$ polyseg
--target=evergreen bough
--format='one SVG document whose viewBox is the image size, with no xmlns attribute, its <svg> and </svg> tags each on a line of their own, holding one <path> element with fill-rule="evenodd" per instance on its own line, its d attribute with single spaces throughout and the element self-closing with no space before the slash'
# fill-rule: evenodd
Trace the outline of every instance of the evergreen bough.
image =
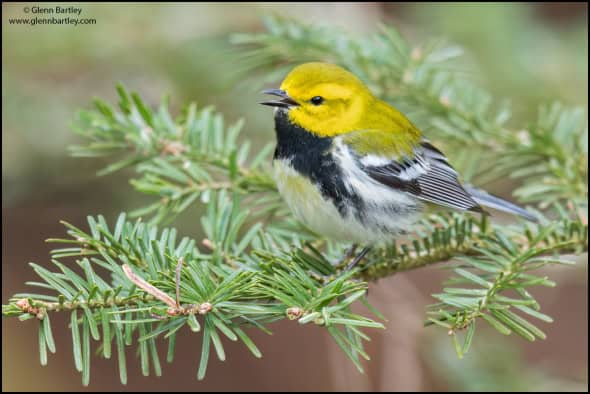
<svg viewBox="0 0 590 394">
<path fill-rule="evenodd" d="M 269 80 L 278 80 L 296 63 L 320 59 L 341 64 L 365 81 L 378 95 L 403 109 L 433 140 L 444 139 L 443 151 L 459 147 L 453 161 L 465 174 L 481 183 L 508 176 L 520 182 L 514 197 L 536 211 L 540 223 L 521 222 L 498 226 L 470 214 L 436 213 L 421 221 L 414 233 L 385 248 L 373 251 L 351 272 L 330 263 L 343 254 L 345 245 L 334 244 L 308 231 L 292 218 L 277 192 L 269 171 L 272 143 L 251 156 L 249 141 L 237 142 L 243 121 L 227 126 L 221 114 L 191 102 L 176 118 L 169 113 L 167 97 L 156 110 L 145 105 L 139 96 L 118 85 L 118 110 L 97 98 L 94 109 L 80 112 L 74 129 L 87 144 L 70 148 L 73 155 L 81 157 L 111 156 L 114 162 L 99 173 L 104 175 L 132 166 L 139 175 L 130 182 L 138 192 L 154 196 L 154 202 L 108 223 L 103 216 L 89 216 L 85 230 L 64 222 L 69 237 L 47 240 L 65 246 L 51 251 L 52 270 L 30 263 L 40 279 L 26 284 L 41 289 L 41 293 L 16 293 L 3 308 L 3 316 L 38 320 L 40 361 L 47 364 L 47 352 L 56 352 L 50 317 L 57 312 L 69 314 L 75 368 L 81 372 L 84 385 L 89 385 L 93 343 L 104 358 L 117 357 L 121 383 L 127 383 L 125 347 L 137 345 L 143 375 L 162 374 L 157 344 L 161 337 L 167 341 L 166 361 L 173 361 L 176 333 L 185 326 L 203 336 L 198 378 L 203 379 L 212 350 L 221 361 L 227 358 L 220 337 L 242 342 L 256 358 L 262 355 L 246 332 L 256 329 L 268 332 L 271 323 L 284 318 L 324 327 L 361 372 L 361 358 L 370 359 L 363 347 L 365 328 L 383 328 L 384 317 L 365 301 L 369 281 L 440 262 L 452 265 L 453 274 L 426 313 L 425 324 L 443 327 L 451 336 L 459 358 L 469 350 L 477 324 L 488 324 L 503 334 L 515 333 L 530 341 L 546 337 L 537 322 L 552 322 L 528 289 L 537 286 L 553 287 L 557 284 L 538 271 L 547 264 L 572 264 L 562 255 L 588 252 L 587 204 L 587 120 L 583 111 L 556 103 L 540 108 L 538 118 L 518 131 L 506 127 L 511 111 L 506 104 L 497 105 L 489 94 L 444 65 L 462 50 L 435 40 L 412 48 L 393 27 L 384 26 L 370 38 L 353 38 L 335 29 L 311 26 L 279 17 L 266 17 L 266 33 L 235 35 L 232 39 L 243 51 L 239 66 L 250 75 L 262 70 Z M 201 223 L 206 239 L 180 238 L 174 228 L 158 228 L 194 204 L 206 205 Z M 364 303 L 374 316 L 362 316 L 350 310 L 353 303 Z"/>
</svg>

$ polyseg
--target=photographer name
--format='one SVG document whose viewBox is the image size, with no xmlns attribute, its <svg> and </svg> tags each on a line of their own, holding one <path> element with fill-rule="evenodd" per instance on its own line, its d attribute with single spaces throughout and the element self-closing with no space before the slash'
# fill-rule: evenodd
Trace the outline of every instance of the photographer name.
<svg viewBox="0 0 590 394">
<path fill-rule="evenodd" d="M 74 14 L 79 15 L 83 12 L 81 7 L 62 7 L 58 6 L 52 7 L 46 7 L 34 6 L 29 8 L 32 14 Z"/>
</svg>

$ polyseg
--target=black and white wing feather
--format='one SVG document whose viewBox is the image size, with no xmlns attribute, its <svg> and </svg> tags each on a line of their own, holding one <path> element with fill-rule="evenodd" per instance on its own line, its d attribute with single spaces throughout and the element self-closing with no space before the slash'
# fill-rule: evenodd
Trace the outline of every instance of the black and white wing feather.
<svg viewBox="0 0 590 394">
<path fill-rule="evenodd" d="M 464 188 L 459 181 L 457 172 L 451 167 L 443 153 L 426 141 L 424 141 L 416 148 L 414 157 L 405 159 L 401 161 L 392 160 L 385 164 L 377 165 L 372 165 L 367 161 L 364 169 L 370 177 L 383 184 L 406 191 L 421 200 L 455 209 L 473 211 L 485 213 L 483 209 Z"/>
</svg>

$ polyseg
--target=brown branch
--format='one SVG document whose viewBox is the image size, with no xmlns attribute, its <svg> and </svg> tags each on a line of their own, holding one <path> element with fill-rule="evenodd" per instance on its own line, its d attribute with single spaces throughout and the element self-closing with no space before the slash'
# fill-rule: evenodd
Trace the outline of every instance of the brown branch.
<svg viewBox="0 0 590 394">
<path fill-rule="evenodd" d="M 179 290 L 180 272 L 182 265 L 182 259 L 180 259 L 177 266 L 177 279 L 176 288 L 177 300 L 172 299 L 169 295 L 153 286 L 142 278 L 135 274 L 127 264 L 123 264 L 122 268 L 128 279 L 153 297 L 163 302 L 169 306 L 165 313 L 171 316 L 192 314 L 205 314 L 212 310 L 213 306 L 207 302 L 200 304 L 191 304 L 186 307 L 179 305 Z"/>
</svg>

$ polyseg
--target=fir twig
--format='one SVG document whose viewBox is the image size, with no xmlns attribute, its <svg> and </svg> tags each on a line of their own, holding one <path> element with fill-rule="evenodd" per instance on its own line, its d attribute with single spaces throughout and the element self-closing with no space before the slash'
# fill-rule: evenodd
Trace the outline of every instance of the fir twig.
<svg viewBox="0 0 590 394">
<path fill-rule="evenodd" d="M 237 143 L 242 122 L 226 127 L 222 115 L 190 103 L 176 120 L 170 115 L 166 98 L 158 109 L 151 109 L 135 94 L 118 85 L 119 110 L 97 99 L 94 110 L 81 111 L 74 130 L 88 143 L 71 149 L 75 156 L 121 156 L 100 173 L 107 174 L 131 165 L 141 174 L 130 182 L 138 192 L 155 196 L 155 202 L 129 215 L 152 218 L 149 222 L 131 221 L 123 213 L 111 227 L 102 216 L 88 217 L 88 231 L 64 222 L 69 238 L 48 240 L 67 246 L 51 251 L 52 270 L 30 264 L 42 281 L 28 283 L 42 292 L 15 294 L 3 308 L 3 316 L 39 320 L 40 363 L 47 363 L 47 351 L 55 351 L 49 314 L 69 311 L 75 367 L 88 385 L 92 342 L 100 341 L 100 354 L 108 359 L 115 343 L 121 383 L 127 383 L 125 347 L 132 345 L 136 336 L 143 374 L 161 372 L 155 340 L 161 336 L 168 339 L 167 361 L 173 359 L 176 333 L 185 326 L 204 336 L 197 378 L 204 378 L 212 348 L 221 361 L 227 357 L 220 337 L 242 342 L 256 358 L 262 354 L 245 332 L 256 328 L 268 333 L 270 323 L 284 318 L 324 326 L 361 372 L 361 357 L 368 359 L 362 343 L 369 338 L 360 328 L 382 328 L 381 322 L 351 312 L 351 304 L 364 300 L 369 281 L 445 261 L 454 274 L 428 311 L 427 324 L 443 326 L 452 336 L 459 358 L 470 349 L 478 321 L 484 321 L 503 334 L 514 332 L 531 341 L 546 336 L 531 320 L 551 321 L 528 290 L 533 286 L 554 287 L 555 283 L 535 271 L 548 264 L 569 264 L 560 254 L 587 252 L 587 127 L 583 112 L 556 104 L 540 110 L 539 119 L 519 133 L 505 126 L 510 114 L 506 106 L 493 107 L 490 95 L 439 64 L 460 54 L 459 48 L 438 43 L 412 47 L 390 26 L 370 38 L 354 39 L 332 29 L 312 27 L 281 18 L 266 18 L 267 33 L 235 36 L 234 42 L 250 47 L 244 58 L 249 67 L 268 70 L 267 66 L 281 64 L 272 78 L 296 61 L 326 59 L 342 64 L 365 80 L 378 94 L 413 114 L 416 122 L 431 128 L 434 137 L 443 136 L 449 145 L 469 146 L 473 156 L 458 160 L 468 174 L 478 161 L 475 156 L 496 158 L 494 171 L 486 171 L 489 179 L 510 174 L 522 183 L 515 196 L 539 208 L 540 224 L 517 223 L 509 226 L 496 226 L 467 215 L 438 213 L 425 219 L 410 236 L 369 254 L 355 270 L 348 272 L 332 265 L 342 248 L 308 231 L 292 218 L 277 193 L 268 168 L 270 144 L 253 157 L 249 156 L 250 142 Z M 206 204 L 201 223 L 207 239 L 200 241 L 186 237 L 179 240 L 174 228 L 159 229 L 155 224 L 169 221 L 192 204 Z M 459 331 L 466 330 L 461 344 Z"/>
</svg>

